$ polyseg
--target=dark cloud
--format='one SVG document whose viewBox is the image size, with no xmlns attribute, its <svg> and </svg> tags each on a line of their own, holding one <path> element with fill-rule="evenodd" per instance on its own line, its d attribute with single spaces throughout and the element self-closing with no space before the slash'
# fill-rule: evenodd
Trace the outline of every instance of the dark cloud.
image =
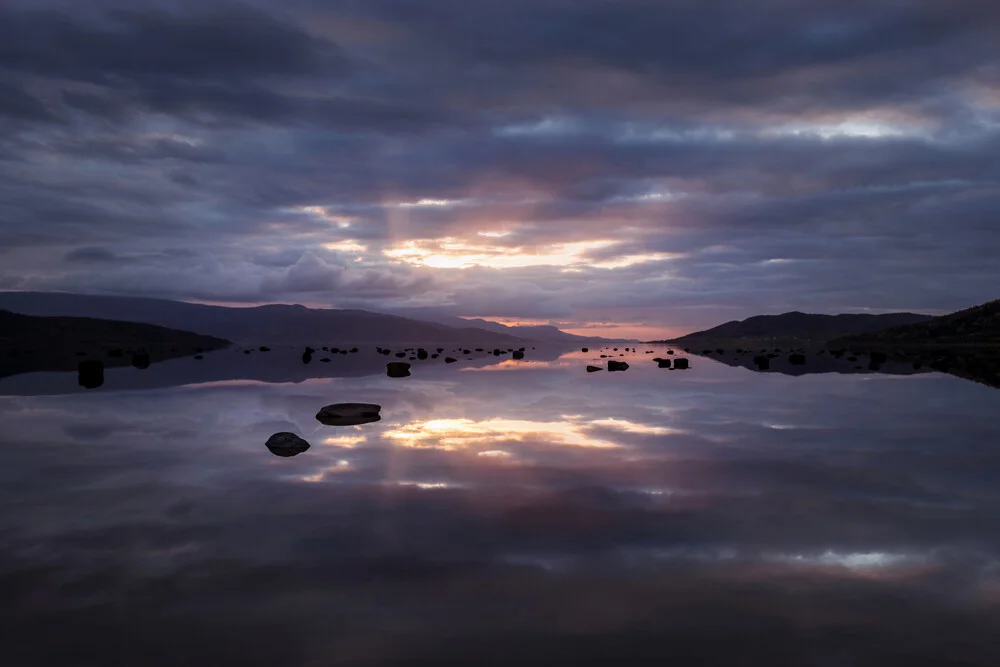
<svg viewBox="0 0 1000 667">
<path fill-rule="evenodd" d="M 785 2 L 623 2 L 367 2 L 336 6 L 304 0 L 283 3 L 158 1 L 77 3 L 49 0 L 43 3 L 10 2 L 0 13 L 0 243 L 25 249 L 6 270 L 28 284 L 247 301 L 301 299 L 374 308 L 417 306 L 466 315 L 699 326 L 786 305 L 821 311 L 865 308 L 949 309 L 996 296 L 990 249 L 996 247 L 1000 100 L 996 93 L 1000 14 L 989 2 Z M 101 273 L 65 272 L 78 249 L 97 246 L 136 260 Z M 198 254 L 192 278 L 170 279 L 179 266 L 157 255 L 160 248 L 184 246 Z M 503 268 L 502 254 L 549 257 L 532 266 Z M 615 243 L 569 251 L 564 245 L 597 240 Z M 570 264 L 550 258 L 576 252 Z"/>
</svg>

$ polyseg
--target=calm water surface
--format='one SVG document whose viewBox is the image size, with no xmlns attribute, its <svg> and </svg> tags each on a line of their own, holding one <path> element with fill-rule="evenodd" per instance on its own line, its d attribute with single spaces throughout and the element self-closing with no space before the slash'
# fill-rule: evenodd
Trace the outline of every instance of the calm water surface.
<svg viewBox="0 0 1000 667">
<path fill-rule="evenodd" d="M 16 667 L 59 666 L 486 664 L 869 665 L 998 665 L 1000 652 L 1000 391 L 945 375 L 816 374 L 798 377 L 753 372 L 694 357 L 692 371 L 660 371 L 640 349 L 627 373 L 584 373 L 590 354 L 529 351 L 527 360 L 415 364 L 414 376 L 402 380 L 369 373 L 385 362 L 372 351 L 305 370 L 293 353 L 248 358 L 225 350 L 200 363 L 183 359 L 143 371 L 113 370 L 101 390 L 78 391 L 72 375 L 21 376 L 0 381 L 0 548 L 0 664 Z M 356 427 L 323 427 L 313 416 L 325 404 L 356 401 L 382 404 L 383 421 Z M 295 431 L 313 445 L 294 459 L 272 456 L 263 443 L 277 431 Z M 306 377 L 322 371 L 351 377 Z"/>
</svg>

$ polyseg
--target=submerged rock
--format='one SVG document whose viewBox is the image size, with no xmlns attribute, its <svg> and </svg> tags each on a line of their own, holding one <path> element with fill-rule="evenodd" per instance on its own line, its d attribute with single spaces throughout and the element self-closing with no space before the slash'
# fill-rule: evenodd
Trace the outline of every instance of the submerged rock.
<svg viewBox="0 0 1000 667">
<path fill-rule="evenodd" d="M 97 388 L 104 384 L 104 365 L 101 361 L 95 360 L 85 360 L 78 363 L 78 382 L 80 386 L 90 389 Z"/>
<path fill-rule="evenodd" d="M 316 419 L 324 425 L 333 426 L 350 426 L 364 424 L 379 421 L 381 418 L 380 414 L 381 406 L 377 404 L 353 403 L 341 403 L 324 406 L 316 415 Z"/>
<path fill-rule="evenodd" d="M 401 378 L 410 376 L 410 364 L 405 362 L 391 362 L 387 364 L 387 376 L 393 378 Z"/>
<path fill-rule="evenodd" d="M 309 443 L 300 437 L 293 433 L 287 432 L 280 432 L 274 434 L 267 440 L 265 444 L 272 454 L 282 457 L 293 457 L 309 449 Z"/>
</svg>

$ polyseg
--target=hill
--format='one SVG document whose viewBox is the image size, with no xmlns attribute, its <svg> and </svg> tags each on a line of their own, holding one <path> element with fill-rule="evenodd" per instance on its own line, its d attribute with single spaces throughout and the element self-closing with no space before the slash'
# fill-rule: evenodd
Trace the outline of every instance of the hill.
<svg viewBox="0 0 1000 667">
<path fill-rule="evenodd" d="M 189 331 L 252 345 L 277 343 L 298 344 L 380 344 L 421 343 L 510 346 L 523 340 L 512 335 L 475 328 L 458 328 L 396 316 L 359 310 L 313 309 L 298 305 L 271 305 L 233 308 L 160 299 L 37 292 L 2 292 L 0 296 L 0 308 L 27 315 L 87 317 L 138 322 Z"/>
<path fill-rule="evenodd" d="M 229 340 L 146 324 L 89 318 L 31 316 L 0 310 L 0 376 L 35 371 L 52 371 L 75 370 L 80 360 L 95 358 L 110 366 L 132 364 L 130 353 L 141 350 L 148 354 L 147 362 L 190 355 L 198 352 L 219 349 L 229 345 Z"/>
<path fill-rule="evenodd" d="M 611 339 L 582 336 L 565 332 L 555 326 L 547 325 L 508 325 L 479 318 L 467 319 L 455 316 L 430 316 L 414 314 L 413 318 L 457 328 L 475 328 L 515 336 L 522 339 L 552 343 L 572 343 L 627 342 L 620 339 Z"/>
<path fill-rule="evenodd" d="M 668 342 L 679 343 L 695 343 L 700 341 L 739 340 L 749 339 L 760 340 L 789 340 L 821 343 L 837 338 L 880 331 L 892 327 L 922 323 L 931 320 L 932 316 L 909 313 L 871 314 L 841 314 L 837 315 L 809 314 L 796 311 L 777 315 L 759 315 L 740 321 L 732 321 L 707 330 L 692 333 Z"/>
<path fill-rule="evenodd" d="M 922 322 L 887 328 L 881 331 L 846 337 L 833 342 L 845 345 L 891 345 L 895 346 L 956 345 L 1000 345 L 1000 299 Z"/>
</svg>

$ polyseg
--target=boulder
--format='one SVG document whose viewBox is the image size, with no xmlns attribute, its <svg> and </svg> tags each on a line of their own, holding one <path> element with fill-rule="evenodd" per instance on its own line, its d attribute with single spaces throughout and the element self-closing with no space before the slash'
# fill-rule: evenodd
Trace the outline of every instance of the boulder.
<svg viewBox="0 0 1000 667">
<path fill-rule="evenodd" d="M 398 358 L 404 358 L 407 356 L 406 353 L 407 352 L 399 352 L 394 355 Z"/>
<path fill-rule="evenodd" d="M 270 350 L 272 349 L 267 346 L 260 346 L 259 349 L 262 352 L 267 352 L 272 351 Z"/>
<path fill-rule="evenodd" d="M 607 369 L 609 372 L 618 371 L 624 371 L 629 368 L 629 364 L 626 362 L 622 362 L 609 359 Z"/>
<path fill-rule="evenodd" d="M 680 370 L 689 369 L 690 367 L 689 361 L 687 358 L 679 357 L 674 360 L 674 368 Z"/>
<path fill-rule="evenodd" d="M 324 425 L 333 426 L 351 426 L 375 422 L 381 419 L 380 412 L 381 406 L 377 404 L 353 403 L 342 403 L 324 406 L 316 415 L 316 419 Z"/>
<path fill-rule="evenodd" d="M 513 359 L 518 360 L 524 359 L 525 353 L 522 351 L 515 351 L 512 353 Z"/>
<path fill-rule="evenodd" d="M 410 376 L 410 364 L 405 362 L 391 362 L 387 364 L 387 376 L 393 378 L 402 378 Z"/>
<path fill-rule="evenodd" d="M 419 360 L 424 360 L 428 359 L 429 355 L 427 351 L 422 348 L 417 351 L 416 355 Z"/>
<path fill-rule="evenodd" d="M 599 366 L 588 365 L 585 370 L 589 373 L 601 371 L 603 370 L 603 368 Z"/>
<path fill-rule="evenodd" d="M 669 359 L 662 359 L 658 360 L 658 368 L 664 368 L 668 369 L 671 368 L 671 360 Z"/>
<path fill-rule="evenodd" d="M 272 454 L 281 457 L 293 457 L 309 449 L 309 443 L 295 434 L 288 432 L 278 432 L 269 437 L 265 444 Z"/>
<path fill-rule="evenodd" d="M 584 347 L 582 349 L 581 347 L 581 352 L 586 353 L 588 353 L 590 348 Z"/>
<path fill-rule="evenodd" d="M 101 361 L 95 360 L 85 360 L 78 363 L 78 384 L 88 389 L 98 388 L 104 384 L 104 365 Z"/>
</svg>

